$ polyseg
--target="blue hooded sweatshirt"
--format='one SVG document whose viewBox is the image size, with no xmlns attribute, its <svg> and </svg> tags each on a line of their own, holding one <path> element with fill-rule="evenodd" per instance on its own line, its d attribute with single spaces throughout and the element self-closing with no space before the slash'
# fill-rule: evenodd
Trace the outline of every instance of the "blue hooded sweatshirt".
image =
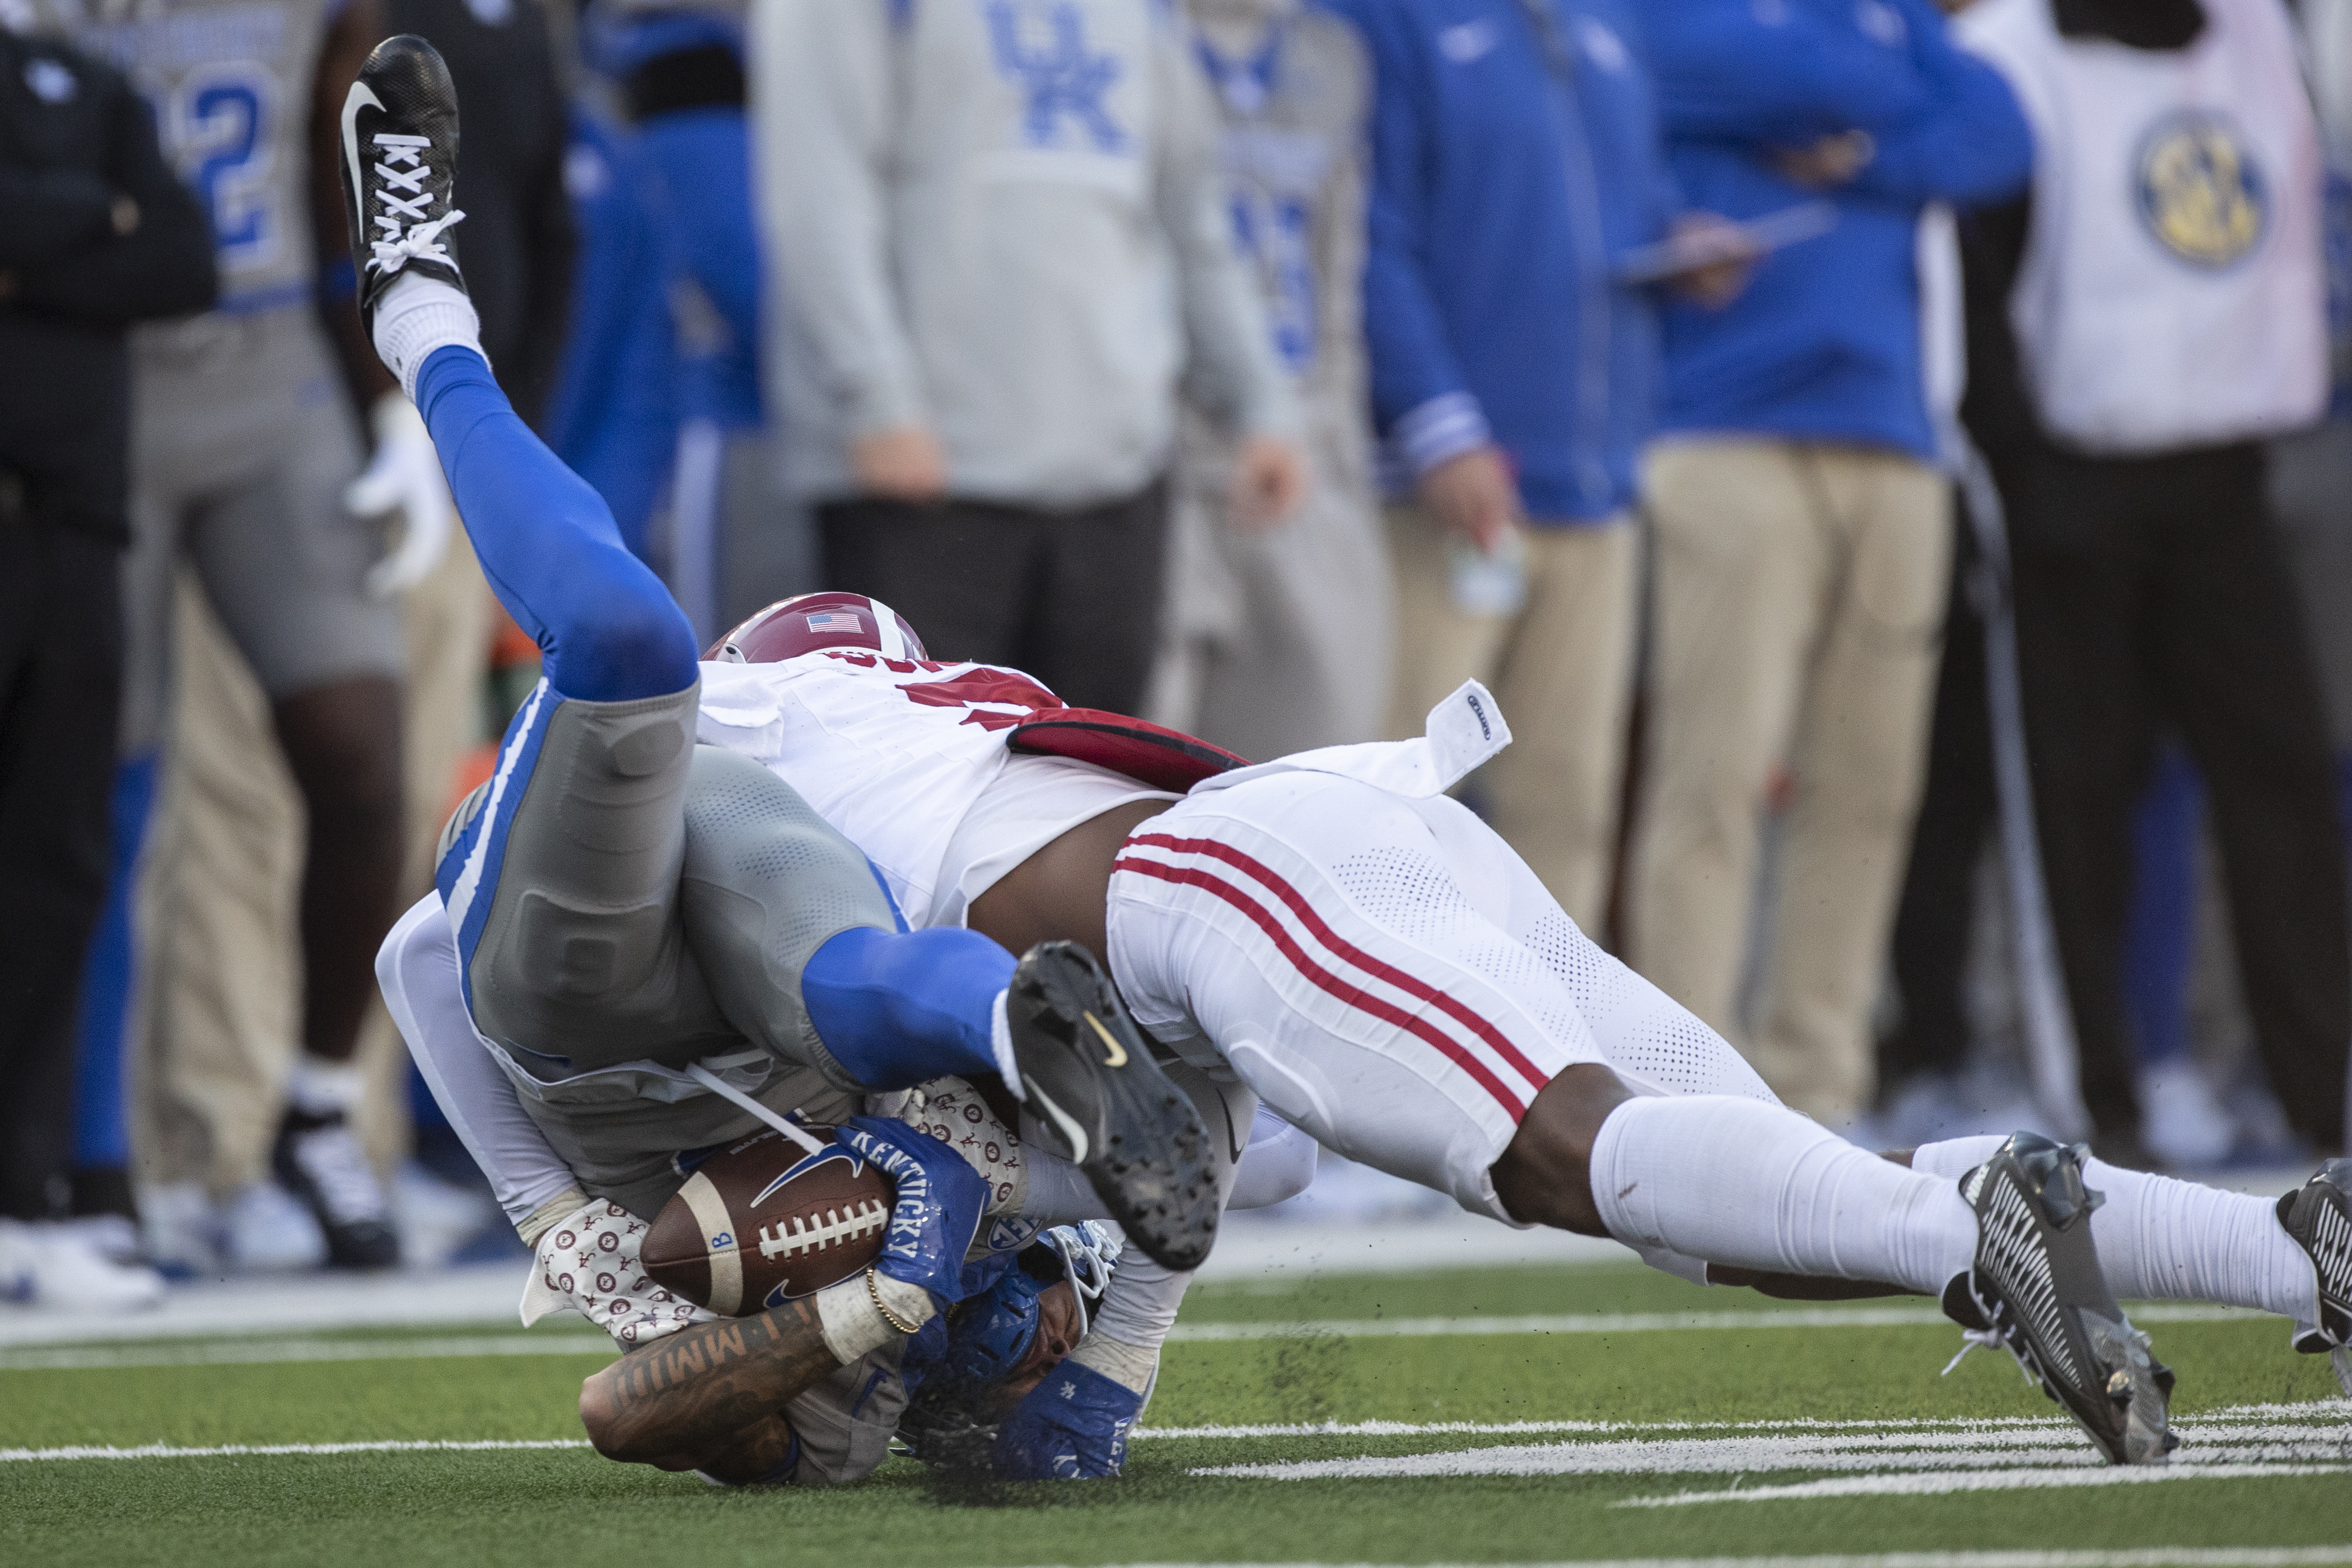
<svg viewBox="0 0 2352 1568">
<path fill-rule="evenodd" d="M 1937 448 L 1923 384 L 1916 234 L 1923 205 L 1938 199 L 1964 207 L 2001 202 L 2023 192 L 2032 170 L 2032 133 L 2000 74 L 1950 43 L 1941 15 L 1924 0 L 1643 0 L 1642 15 L 1659 85 L 1675 177 L 1692 205 L 1744 220 L 1818 198 L 1835 204 L 1835 228 L 1766 258 L 1739 300 L 1719 312 L 1674 301 L 1664 310 L 1666 379 L 1663 427 L 1669 431 L 1734 433 L 1880 446 L 1932 460 Z M 1826 192 L 1798 185 L 1776 170 L 1772 153 L 1855 129 L 1870 134 L 1875 153 L 1853 181 Z"/>
<path fill-rule="evenodd" d="M 1661 237 L 1678 205 L 1668 174 L 1645 54 L 1630 0 L 1330 0 L 1365 35 L 1377 71 L 1365 313 L 1376 426 L 1413 473 L 1493 438 L 1517 465 L 1523 506 L 1537 522 L 1596 522 L 1625 510 L 1633 499 L 1636 453 L 1652 430 L 1658 348 L 1654 305 L 1647 291 L 1615 280 L 1625 253 Z M 1528 7 L 1544 6 L 1552 25 L 1539 29 Z"/>
</svg>

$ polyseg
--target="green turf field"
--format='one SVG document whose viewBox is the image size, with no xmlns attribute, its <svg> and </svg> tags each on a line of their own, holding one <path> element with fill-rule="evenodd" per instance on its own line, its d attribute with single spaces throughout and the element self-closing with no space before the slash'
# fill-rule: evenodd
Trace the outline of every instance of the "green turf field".
<svg viewBox="0 0 2352 1568">
<path fill-rule="evenodd" d="M 2291 1355 L 2280 1321 L 2248 1317 L 2147 1322 L 2181 1383 L 2174 1411 L 2186 1442 L 2170 1476 L 2108 1470 L 2002 1356 L 1980 1352 L 1939 1379 L 1958 1335 L 1912 1301 L 1800 1310 L 1626 1268 L 1512 1268 L 1195 1289 L 1125 1479 L 945 1495 L 909 1460 L 839 1492 L 717 1492 L 692 1479 L 608 1464 L 581 1447 L 390 1448 L 398 1443 L 575 1443 L 577 1382 L 605 1358 L 569 1319 L 525 1335 L 495 1328 L 0 1352 L 0 1564 L 467 1563 L 591 1564 L 1404 1563 L 2156 1549 L 2152 1562 L 2319 1562 L 2327 1552 L 2199 1557 L 2212 1549 L 2308 1548 L 2352 1544 L 2352 1418 L 2325 1360 Z M 64 1458 L 74 1447 L 258 1447 L 376 1444 L 360 1451 Z M 558 1353 L 497 1354 L 523 1342 Z"/>
</svg>

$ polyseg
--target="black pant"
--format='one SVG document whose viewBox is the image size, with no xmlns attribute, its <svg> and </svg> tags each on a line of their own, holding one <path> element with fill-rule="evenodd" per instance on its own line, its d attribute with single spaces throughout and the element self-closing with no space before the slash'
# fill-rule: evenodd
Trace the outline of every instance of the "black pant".
<svg viewBox="0 0 2352 1568">
<path fill-rule="evenodd" d="M 2130 825 L 2162 725 L 2177 729 L 2208 784 L 2247 1002 L 2270 1084 L 2297 1131 L 2326 1148 L 2343 1142 L 2347 1044 L 2352 1038 L 2352 936 L 2347 936 L 2346 855 L 2323 710 L 2301 617 L 2265 500 L 2264 457 L 2256 446 L 2236 445 L 2142 458 L 2101 460 L 2045 452 L 2020 468 L 2010 506 L 2023 692 L 2043 867 L 2080 1047 L 2084 1101 L 2101 1132 L 2137 1134 L 2138 1110 L 2121 1012 L 2120 962 L 2132 878 Z"/>
<path fill-rule="evenodd" d="M 85 951 L 105 896 L 110 856 L 109 809 L 121 677 L 119 547 L 90 534 L 19 517 L 0 520 L 0 1215 L 36 1219 L 64 1212 L 72 1145 L 76 1006 Z"/>
<path fill-rule="evenodd" d="M 1917 1072 L 1958 1070 L 1967 1059 L 1970 1042 L 1963 999 L 1978 869 L 1984 844 L 1999 822 L 1988 693 L 1984 621 L 1971 595 L 1980 562 L 1962 499 L 1955 510 L 1956 548 L 1938 684 L 1935 694 L 1927 775 L 1892 942 L 1892 965 L 1901 1002 L 1900 1025 L 1878 1044 L 1880 1091 L 1886 1095 Z"/>
<path fill-rule="evenodd" d="M 1037 677 L 1070 705 L 1133 713 L 1143 702 L 1158 641 L 1165 572 L 1168 491 L 1163 480 L 1135 495 L 1078 510 L 1056 512 L 969 500 L 923 505 L 870 499 L 828 503 L 818 508 L 827 589 L 868 595 L 887 604 L 908 620 L 933 658 L 1008 665 Z"/>
</svg>

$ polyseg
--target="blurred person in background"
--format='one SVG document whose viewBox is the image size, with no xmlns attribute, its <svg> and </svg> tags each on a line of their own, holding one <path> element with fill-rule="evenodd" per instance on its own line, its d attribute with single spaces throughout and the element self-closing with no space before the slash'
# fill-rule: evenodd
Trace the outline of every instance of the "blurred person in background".
<svg viewBox="0 0 2352 1568">
<path fill-rule="evenodd" d="M 1662 436 L 1646 458 L 1644 495 L 1655 548 L 1649 749 L 1632 860 L 1628 920 L 1633 962 L 1665 991 L 1739 1043 L 1783 1100 L 1835 1126 L 1861 1114 L 1873 1089 L 1869 1022 L 1919 793 L 1950 561 L 1949 484 L 1940 468 L 1923 349 L 1921 220 L 1932 203 L 1969 206 L 2013 196 L 2031 173 L 2032 136 L 1999 74 L 1951 45 L 1941 16 L 1923 0 L 1654 0 L 1644 7 L 1677 177 L 1691 201 L 1751 220 L 1818 200 L 1833 205 L 1836 226 L 1764 262 L 1741 300 L 1721 312 L 1670 306 L 1664 319 L 1666 391 Z M 1736 1015 L 1751 942 L 1760 823 L 1782 770 L 1792 782 L 1752 1029 Z"/>
<path fill-rule="evenodd" d="M 2041 154 L 2030 198 L 1986 219 L 2000 239 L 2018 354 L 2011 385 L 2033 430 L 2000 476 L 2012 538 L 2026 723 L 2049 896 L 2067 982 L 2094 1145 L 2124 1163 L 2141 1158 L 2142 1107 L 2123 1014 L 2123 952 L 2133 879 L 2133 805 L 2149 779 L 2159 726 L 2174 726 L 2206 787 L 2256 1048 L 2294 1131 L 2323 1151 L 2342 1146 L 2352 994 L 2344 844 L 2325 706 L 2267 489 L 2266 441 L 2315 424 L 2326 409 L 2329 374 L 2321 217 L 2324 161 L 2287 13 L 2275 0 L 1985 0 L 1958 23 L 1964 37 L 2006 73 L 2033 122 Z"/>
<path fill-rule="evenodd" d="M 1391 583 L 1372 492 L 1361 316 L 1370 61 L 1346 22 L 1301 0 L 1191 0 L 1185 8 L 1220 112 L 1234 241 L 1255 273 L 1276 353 L 1301 405 L 1311 482 L 1298 512 L 1271 531 L 1237 527 L 1229 513 L 1234 446 L 1190 407 L 1183 417 L 1176 463 L 1171 577 L 1163 647 L 1148 715 L 1254 759 L 1379 738 L 1386 720 L 1393 612 Z"/>
<path fill-rule="evenodd" d="M 1370 41 L 1379 77 L 1365 317 L 1375 420 L 1410 500 L 1389 510 L 1401 604 L 1389 732 L 1419 734 L 1427 710 L 1467 678 L 1489 681 L 1517 739 L 1480 776 L 1491 821 L 1580 927 L 1597 932 L 1610 889 L 1634 645 L 1637 544 L 1632 521 L 1637 452 L 1652 428 L 1659 345 L 1650 289 L 1622 276 L 1626 256 L 1689 224 L 1666 168 L 1653 82 L 1633 8 L 1620 0 L 1339 0 Z M 1717 301 L 1737 292 L 1741 270 L 1734 264 L 1686 276 L 1685 285 Z"/>
<path fill-rule="evenodd" d="M 1286 517 L 1304 491 L 1297 405 L 1272 353 L 1253 281 L 1235 252 L 1219 158 L 1219 122 L 1183 24 L 1154 0 L 773 0 L 753 12 L 751 75 L 762 215 L 777 318 L 770 331 L 791 486 L 816 501 L 826 586 L 877 595 L 920 626 L 937 655 L 1021 666 L 1075 705 L 1132 712 L 1141 706 L 1159 641 L 1179 387 L 1236 443 L 1231 521 L 1248 529 Z"/>
<path fill-rule="evenodd" d="M 439 562 L 453 517 L 421 420 L 360 338 L 332 148 L 345 86 L 383 26 L 374 0 L 30 0 L 35 15 L 124 70 L 152 106 L 169 156 L 209 208 L 221 281 L 220 305 L 204 317 L 141 331 L 135 342 L 132 549 L 125 574 L 126 660 L 117 889 L 130 932 L 120 969 L 90 974 L 85 988 L 86 1081 L 120 1082 L 122 1039 L 144 1040 L 132 1131 L 142 1180 L 161 1184 L 148 1233 L 161 1262 L 210 1268 L 215 1195 L 266 1220 L 269 1170 L 298 1198 L 338 1264 L 382 1267 L 398 1256 L 386 1198 L 349 1124 L 364 1083 L 352 1058 L 373 991 L 371 957 L 391 919 L 404 861 L 401 738 L 403 633 L 397 597 Z M 129 1208 L 122 1172 L 84 1154 L 92 1176 L 84 1206 Z M 289 780 L 303 808 L 286 830 L 252 824 Z M 137 841 L 163 773 L 155 842 L 142 858 Z M 375 443 L 365 462 L 354 410 L 364 409 Z M 291 946 L 302 958 L 290 977 L 272 955 Z M 299 897 L 284 899 L 272 871 L 299 879 Z M 236 718 L 240 700 L 267 721 Z"/>
<path fill-rule="evenodd" d="M 77 977 L 106 891 L 110 852 L 108 806 L 122 681 L 121 555 L 129 540 L 130 322 L 204 310 L 217 291 L 209 225 L 201 207 L 164 163 L 151 115 L 121 75 L 63 44 L 0 30 L 0 884 L 8 889 L 0 953 L 0 1299 L 85 1311 L 147 1305 L 161 1294 L 160 1278 L 124 1257 L 130 1241 L 68 1220 L 74 1136 Z"/>
</svg>

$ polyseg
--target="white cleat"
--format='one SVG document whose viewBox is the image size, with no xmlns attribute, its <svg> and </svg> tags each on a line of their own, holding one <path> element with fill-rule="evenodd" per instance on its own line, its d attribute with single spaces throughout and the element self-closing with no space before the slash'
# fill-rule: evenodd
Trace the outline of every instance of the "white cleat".
<svg viewBox="0 0 2352 1568">
<path fill-rule="evenodd" d="M 166 1287 L 161 1275 L 142 1263 L 123 1263 L 107 1256 L 84 1229 L 69 1222 L 33 1222 L 0 1220 L 0 1293 L 35 1308 L 79 1313 L 110 1314 L 152 1308 L 162 1301 Z"/>
</svg>

